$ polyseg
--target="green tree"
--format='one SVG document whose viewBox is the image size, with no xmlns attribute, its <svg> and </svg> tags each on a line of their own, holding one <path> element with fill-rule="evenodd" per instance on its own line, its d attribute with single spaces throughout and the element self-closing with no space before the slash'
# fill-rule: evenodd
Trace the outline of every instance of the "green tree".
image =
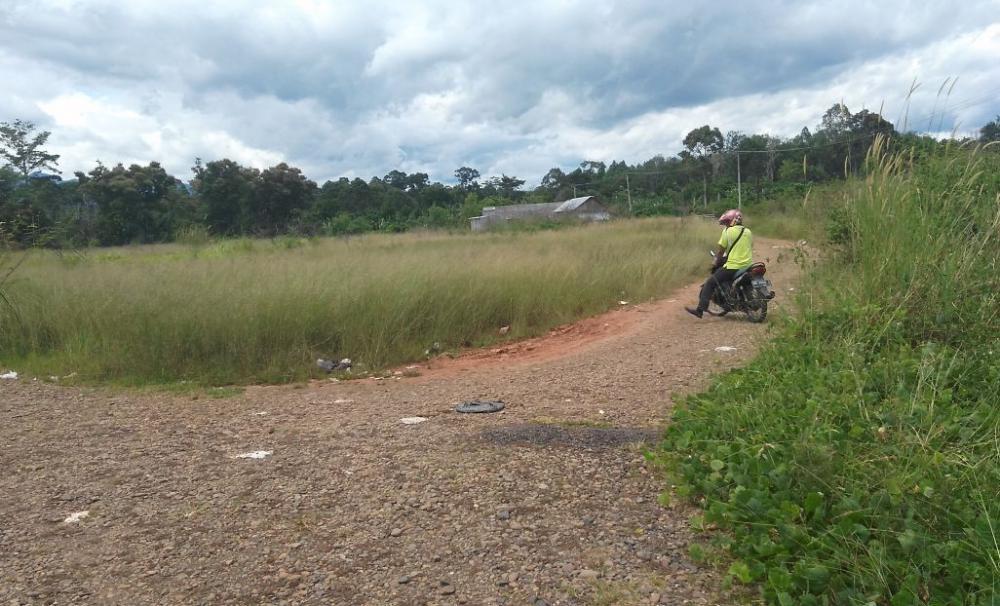
<svg viewBox="0 0 1000 606">
<path fill-rule="evenodd" d="M 1000 114 L 993 121 L 986 123 L 980 130 L 980 135 L 979 140 L 984 143 L 988 143 L 1000 141 Z"/>
<path fill-rule="evenodd" d="M 192 169 L 194 176 L 192 185 L 205 208 L 205 221 L 212 233 L 224 235 L 248 234 L 253 224 L 253 205 L 261 173 L 256 169 L 244 167 L 229 159 L 213 161 L 203 165 L 200 159 L 196 159 L 195 165 Z"/>
<path fill-rule="evenodd" d="M 424 215 L 424 223 L 426 227 L 438 228 L 454 226 L 456 219 L 456 215 L 452 210 L 435 205 L 430 207 Z"/>
<path fill-rule="evenodd" d="M 482 215 L 484 204 L 476 192 L 470 192 L 465 198 L 460 209 L 459 214 L 460 221 L 466 222 L 473 217 Z"/>
<path fill-rule="evenodd" d="M 692 161 L 698 166 L 702 176 L 703 192 L 703 204 L 707 204 L 707 181 L 709 172 L 713 172 L 711 158 L 723 150 L 725 145 L 725 140 L 719 128 L 713 128 L 708 125 L 704 125 L 691 131 L 685 136 L 683 143 L 686 149 L 680 153 L 682 158 Z"/>
<path fill-rule="evenodd" d="M 566 179 L 566 174 L 560 168 L 556 167 L 549 170 L 541 179 L 541 187 L 551 190 L 557 190 L 564 186 Z"/>
<path fill-rule="evenodd" d="M 293 218 L 311 204 L 317 190 L 316 184 L 304 176 L 300 169 L 282 163 L 261 172 L 259 182 L 255 192 L 252 214 L 252 224 L 256 233 L 271 235 L 281 233 L 287 230 Z"/>
<path fill-rule="evenodd" d="M 147 166 L 131 165 L 127 170 L 121 163 L 110 169 L 100 164 L 88 174 L 77 173 L 82 194 L 97 207 L 96 235 L 101 245 L 117 245 L 166 241 L 172 238 L 175 226 L 173 220 L 182 197 L 179 181 L 164 170 L 158 162 L 152 162 Z"/>
<path fill-rule="evenodd" d="M 512 176 L 503 175 L 499 178 L 495 178 L 495 183 L 498 190 L 507 198 L 512 198 L 519 188 L 524 185 L 525 181 Z"/>
<path fill-rule="evenodd" d="M 61 172 L 55 167 L 60 156 L 46 152 L 43 148 L 51 133 L 46 130 L 33 135 L 36 127 L 33 122 L 17 119 L 12 123 L 0 122 L 0 156 L 25 178 L 37 170 L 47 170 L 57 173 Z"/>
<path fill-rule="evenodd" d="M 683 144 L 690 155 L 698 159 L 703 159 L 713 154 L 721 152 L 724 148 L 725 141 L 721 131 L 708 125 L 704 125 L 689 132 L 683 140 Z"/>
<path fill-rule="evenodd" d="M 779 178 L 782 181 L 796 182 L 805 180 L 807 176 L 804 162 L 787 159 L 781 162 L 778 172 Z"/>
<path fill-rule="evenodd" d="M 411 192 L 419 192 L 430 185 L 429 175 L 425 173 L 414 173 L 406 177 L 406 191 Z"/>
<path fill-rule="evenodd" d="M 601 161 L 586 160 L 580 163 L 580 170 L 587 175 L 591 177 L 595 177 L 599 178 L 604 176 L 606 171 L 606 164 Z"/>
<path fill-rule="evenodd" d="M 24 177 L 16 171 L 6 167 L 0 167 L 0 250 L 4 245 L 13 244 L 21 246 L 29 246 L 39 243 L 39 238 L 44 237 L 51 226 L 50 219 L 35 202 L 35 188 L 28 184 L 24 184 Z M 56 187 L 48 181 L 39 185 L 39 189 L 48 186 Z"/>
<path fill-rule="evenodd" d="M 409 180 L 408 176 L 405 172 L 394 169 L 385 175 L 383 182 L 387 185 L 396 189 L 403 190 L 407 188 Z"/>
<path fill-rule="evenodd" d="M 12 199 L 15 188 L 20 178 L 16 172 L 6 167 L 0 167 L 0 204 L 8 202 Z"/>
<path fill-rule="evenodd" d="M 556 167 L 551 169 L 542 177 L 538 191 L 546 193 L 549 200 L 564 200 L 572 197 L 573 191 L 573 184 L 570 177 L 559 168 Z"/>
<path fill-rule="evenodd" d="M 468 167 L 463 166 L 456 170 L 454 174 L 459 181 L 459 186 L 464 190 L 474 189 L 477 185 L 477 179 L 481 176 L 478 170 Z"/>
<path fill-rule="evenodd" d="M 464 192 L 456 188 L 449 188 L 440 183 L 433 183 L 422 188 L 412 195 L 418 203 L 419 208 L 426 210 L 432 207 L 455 208 L 459 206 L 464 196 Z"/>
<path fill-rule="evenodd" d="M 824 112 L 821 122 L 821 130 L 825 131 L 832 136 L 838 136 L 851 130 L 852 122 L 852 115 L 847 106 L 842 103 L 836 103 Z"/>
</svg>

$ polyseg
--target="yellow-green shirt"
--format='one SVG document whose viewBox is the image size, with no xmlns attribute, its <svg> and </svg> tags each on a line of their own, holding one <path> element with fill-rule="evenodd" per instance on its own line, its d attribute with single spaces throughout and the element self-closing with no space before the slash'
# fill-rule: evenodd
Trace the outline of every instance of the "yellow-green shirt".
<svg viewBox="0 0 1000 606">
<path fill-rule="evenodd" d="M 750 230 L 740 225 L 735 225 L 724 230 L 718 244 L 724 251 L 729 251 L 733 242 L 736 242 L 729 254 L 726 262 L 724 268 L 737 270 L 749 267 L 752 263 L 752 234 Z M 740 238 L 741 230 L 745 230 Z"/>
</svg>

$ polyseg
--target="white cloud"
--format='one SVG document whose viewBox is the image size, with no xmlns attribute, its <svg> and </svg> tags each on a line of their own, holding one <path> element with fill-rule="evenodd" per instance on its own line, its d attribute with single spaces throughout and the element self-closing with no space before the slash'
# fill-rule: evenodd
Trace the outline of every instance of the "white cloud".
<svg viewBox="0 0 1000 606">
<path fill-rule="evenodd" d="M 675 155 L 686 132 L 700 125 L 788 136 L 815 125 L 826 108 L 841 99 L 853 110 L 883 108 L 891 121 L 908 111 L 911 126 L 927 131 L 973 130 L 1000 112 L 1000 29 L 998 0 L 935 4 L 912 2 L 750 2 L 724 6 L 646 0 L 619 5 L 563 0 L 514 1 L 498 7 L 481 3 L 304 0 L 218 1 L 7 0 L 0 8 L 0 68 L 6 91 L 0 98 L 0 120 L 31 119 L 53 132 L 50 144 L 64 171 L 89 170 L 98 158 L 107 163 L 161 161 L 168 170 L 185 179 L 196 155 L 208 160 L 224 157 L 258 167 L 288 160 L 314 179 L 382 175 L 392 169 L 428 172 L 433 179 L 449 180 L 455 168 L 467 164 L 487 175 L 514 174 L 534 185 L 550 167 L 574 168 L 582 159 L 643 161 L 657 154 Z M 942 81 L 959 78 L 950 98 L 936 95 Z M 907 105 L 903 101 L 914 77 L 924 83 Z"/>
<path fill-rule="evenodd" d="M 604 161 L 625 160 L 631 163 L 641 162 L 659 153 L 672 155 L 681 149 L 681 141 L 687 132 L 703 124 L 710 124 L 728 130 L 764 133 L 785 137 L 795 136 L 803 127 L 816 127 L 824 110 L 841 100 L 853 111 L 882 109 L 887 118 L 916 130 L 949 135 L 955 125 L 961 135 L 976 129 L 1000 111 L 1000 65 L 995 61 L 1000 55 L 1000 25 L 994 24 L 979 30 L 934 43 L 925 47 L 853 66 L 819 87 L 785 89 L 771 93 L 736 96 L 694 106 L 669 108 L 640 115 L 607 130 L 560 124 L 553 137 L 533 146 L 531 155 L 512 154 L 507 160 L 497 163 L 497 170 L 532 176 L 544 174 L 544 158 L 566 156 Z M 938 95 L 942 84 L 950 85 L 959 73 L 963 74 L 948 97 L 948 86 Z M 907 94 L 914 79 L 923 84 L 908 100 Z"/>
<path fill-rule="evenodd" d="M 154 113 L 146 113 L 136 110 L 137 103 L 119 103 L 94 98 L 82 93 L 70 93 L 37 103 L 40 109 L 49 116 L 53 135 L 50 141 L 54 150 L 61 154 L 60 165 L 72 169 L 91 168 L 98 159 L 105 163 L 142 164 L 160 160 L 174 175 L 186 177 L 195 157 L 228 157 L 246 165 L 263 168 L 282 161 L 282 154 L 254 147 L 213 126 L 208 116 L 184 111 L 177 99 L 168 96 L 159 99 Z"/>
</svg>

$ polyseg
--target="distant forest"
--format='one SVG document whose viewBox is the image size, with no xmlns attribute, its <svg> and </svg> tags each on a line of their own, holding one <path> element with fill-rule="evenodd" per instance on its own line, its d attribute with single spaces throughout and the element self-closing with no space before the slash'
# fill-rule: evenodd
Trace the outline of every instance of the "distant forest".
<svg viewBox="0 0 1000 606">
<path fill-rule="evenodd" d="M 892 145 L 912 148 L 918 156 L 950 142 L 912 133 L 901 133 L 881 115 L 864 110 L 853 114 L 839 102 L 826 110 L 814 132 L 804 127 L 799 135 L 787 139 L 702 126 L 687 133 L 682 151 L 671 157 L 656 156 L 642 163 L 584 161 L 570 172 L 552 167 L 534 188 L 524 189 L 525 181 L 510 175 L 484 177 L 475 167 L 458 167 L 453 186 L 430 181 L 427 174 L 395 170 L 369 180 L 341 178 L 318 185 L 295 167 L 283 163 L 260 171 L 227 159 L 195 161 L 189 181 L 167 173 L 158 162 L 131 166 L 99 164 L 88 173 L 77 172 L 72 180 L 60 177 L 57 156 L 44 150 L 50 132 L 37 131 L 34 124 L 20 120 L 0 123 L 0 156 L 5 164 L 0 170 L 0 245 L 65 247 L 98 246 L 164 242 L 209 236 L 343 235 L 373 231 L 398 232 L 416 228 L 468 228 L 468 218 L 479 215 L 484 206 L 560 201 L 583 195 L 597 195 L 618 214 L 637 216 L 685 213 L 736 205 L 738 175 L 744 205 L 805 191 L 813 184 L 854 175 L 863 170 L 865 153 L 876 134 L 889 135 Z M 979 142 L 1000 141 L 1000 116 L 980 129 Z"/>
</svg>

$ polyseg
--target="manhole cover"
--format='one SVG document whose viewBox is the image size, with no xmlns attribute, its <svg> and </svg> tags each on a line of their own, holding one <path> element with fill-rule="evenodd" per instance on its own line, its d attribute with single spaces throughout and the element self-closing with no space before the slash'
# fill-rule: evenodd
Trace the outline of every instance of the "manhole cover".
<svg viewBox="0 0 1000 606">
<path fill-rule="evenodd" d="M 490 413 L 500 411 L 504 409 L 504 402 L 496 400 L 498 401 L 473 401 L 463 402 L 458 405 L 455 410 L 461 413 Z"/>
</svg>

